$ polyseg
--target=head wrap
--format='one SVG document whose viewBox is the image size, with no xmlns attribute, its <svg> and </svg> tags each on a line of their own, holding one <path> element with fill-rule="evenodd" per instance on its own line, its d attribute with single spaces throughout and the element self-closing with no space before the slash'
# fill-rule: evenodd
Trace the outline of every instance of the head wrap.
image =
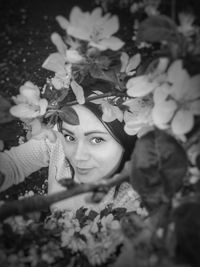
<svg viewBox="0 0 200 267">
<path fill-rule="evenodd" d="M 136 136 L 131 136 L 127 134 L 124 130 L 124 122 L 121 122 L 117 119 L 114 120 L 110 122 L 106 122 L 102 120 L 102 117 L 103 113 L 101 108 L 100 105 L 89 102 L 87 102 L 83 105 L 87 108 L 96 116 L 108 131 L 112 136 L 124 149 L 124 153 L 122 158 L 121 163 L 118 169 L 117 168 L 117 172 L 120 172 L 123 167 L 125 162 L 130 159 L 130 157 L 134 148 L 135 143 L 137 138 Z"/>
</svg>

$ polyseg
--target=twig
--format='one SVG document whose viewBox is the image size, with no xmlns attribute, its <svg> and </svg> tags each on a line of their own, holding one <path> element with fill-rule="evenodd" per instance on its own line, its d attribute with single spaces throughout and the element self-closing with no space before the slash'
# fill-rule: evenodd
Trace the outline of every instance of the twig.
<svg viewBox="0 0 200 267">
<path fill-rule="evenodd" d="M 108 189 L 113 186 L 118 185 L 127 180 L 129 178 L 125 170 L 121 174 L 117 174 L 112 178 L 108 180 L 101 182 L 97 184 L 83 184 L 74 186 L 72 189 L 52 194 L 45 196 L 38 195 L 26 198 L 16 201 L 9 201 L 3 204 L 0 208 L 0 220 L 3 220 L 9 216 L 23 214 L 35 211 L 41 211 L 46 209 L 51 205 L 56 202 L 84 193 L 95 191 L 98 191 L 98 189 Z"/>
<path fill-rule="evenodd" d="M 103 93 L 99 95 L 90 96 L 86 98 L 85 97 L 85 102 L 89 102 L 94 100 L 101 99 L 108 97 L 113 97 L 111 96 L 119 97 L 123 97 L 132 98 L 125 93 L 126 92 L 116 91 L 111 91 L 113 92 Z M 58 109 L 58 105 L 49 105 L 48 108 L 48 113 L 53 113 L 57 111 Z M 65 103 L 65 106 L 71 106 L 77 104 L 79 104 L 77 100 L 72 100 L 74 101 L 71 101 L 67 103 Z"/>
</svg>

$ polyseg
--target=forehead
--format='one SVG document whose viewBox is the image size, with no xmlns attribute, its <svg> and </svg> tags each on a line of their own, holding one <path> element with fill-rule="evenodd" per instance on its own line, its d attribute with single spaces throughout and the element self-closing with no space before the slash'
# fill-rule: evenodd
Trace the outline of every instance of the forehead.
<svg viewBox="0 0 200 267">
<path fill-rule="evenodd" d="M 72 125 L 65 122 L 63 122 L 63 128 L 68 128 L 66 129 L 75 131 L 74 130 L 78 129 L 84 132 L 97 131 L 108 133 L 107 129 L 106 129 L 100 121 L 89 109 L 84 106 L 80 105 L 74 105 L 72 108 L 75 110 L 79 118 L 79 125 Z"/>
</svg>

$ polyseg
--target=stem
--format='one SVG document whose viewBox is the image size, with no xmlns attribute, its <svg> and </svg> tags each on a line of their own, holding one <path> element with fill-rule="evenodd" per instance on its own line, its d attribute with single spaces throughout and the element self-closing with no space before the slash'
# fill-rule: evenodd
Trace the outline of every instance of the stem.
<svg viewBox="0 0 200 267">
<path fill-rule="evenodd" d="M 4 204 L 0 207 L 0 220 L 3 220 L 10 216 L 16 215 L 23 214 L 35 211 L 41 211 L 46 209 L 51 205 L 56 202 L 84 193 L 98 191 L 98 189 L 108 189 L 116 185 L 120 184 L 128 179 L 128 175 L 126 171 L 125 170 L 120 174 L 116 175 L 110 179 L 96 184 L 87 184 L 75 185 L 72 189 L 63 191 L 49 195 L 45 196 L 38 195 L 26 198 L 21 200 L 16 201 L 9 201 Z"/>
<path fill-rule="evenodd" d="M 118 91 L 120 92 L 110 92 L 99 95 L 89 97 L 85 99 L 85 102 L 88 102 L 94 100 L 103 98 L 107 97 L 116 96 L 127 96 L 126 93 L 122 92 Z M 76 100 L 66 103 L 66 106 L 70 106 L 72 105 L 79 104 L 77 100 Z"/>
</svg>

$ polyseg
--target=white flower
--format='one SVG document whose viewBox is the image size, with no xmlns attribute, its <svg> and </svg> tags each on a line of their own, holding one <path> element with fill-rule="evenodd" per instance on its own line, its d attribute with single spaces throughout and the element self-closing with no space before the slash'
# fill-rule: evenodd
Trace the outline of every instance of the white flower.
<svg viewBox="0 0 200 267">
<path fill-rule="evenodd" d="M 188 37 L 186 36 L 190 36 L 195 33 L 195 28 L 193 24 L 194 20 L 195 20 L 195 16 L 191 13 L 184 12 L 180 12 L 178 15 L 179 23 L 180 21 L 180 26 L 178 26 L 178 28 L 179 32 L 181 32 L 184 36 Z"/>
<path fill-rule="evenodd" d="M 48 101 L 45 99 L 41 99 L 40 96 L 40 91 L 38 87 L 36 86 L 31 82 L 27 82 L 22 86 L 20 88 L 20 94 L 13 98 L 14 102 L 18 105 L 11 107 L 10 112 L 12 115 L 22 119 L 28 119 L 35 118 L 39 116 L 43 116 L 45 113 L 48 105 Z"/>
<path fill-rule="evenodd" d="M 194 124 L 194 115 L 200 115 L 200 74 L 190 77 L 187 71 L 183 68 L 181 60 L 176 60 L 169 68 L 167 73 L 168 85 L 164 85 L 157 88 L 154 93 L 154 94 L 158 95 L 154 97 L 155 105 L 153 109 L 152 114 L 155 125 L 161 128 L 168 128 L 170 123 L 172 130 L 174 134 L 179 135 L 183 135 L 189 132 L 192 128 Z"/>
<path fill-rule="evenodd" d="M 160 2 L 160 0 L 144 0 L 144 10 L 145 12 L 148 16 L 159 15 L 160 11 L 159 13 L 158 9 Z"/>
<path fill-rule="evenodd" d="M 71 81 L 71 77 L 70 73 L 64 72 L 57 72 L 53 78 L 51 78 L 51 81 L 53 85 L 55 88 L 55 89 L 59 90 L 65 88 L 69 88 Z"/>
<path fill-rule="evenodd" d="M 74 7 L 70 14 L 69 21 L 61 15 L 56 17 L 57 20 L 61 27 L 66 30 L 67 34 L 74 37 L 78 39 L 84 40 L 89 42 L 89 45 L 97 48 L 100 50 L 104 50 L 108 49 L 115 50 L 119 50 L 123 45 L 125 43 L 118 38 L 113 36 L 112 35 L 118 31 L 119 27 L 119 22 L 117 16 L 112 16 L 109 14 L 102 16 L 102 8 L 95 8 L 91 13 L 87 12 L 83 12 L 79 7 Z"/>
<path fill-rule="evenodd" d="M 79 63 L 85 59 L 79 54 L 79 52 L 77 50 L 69 49 L 67 50 L 66 51 L 66 61 L 70 63 Z"/>
</svg>

